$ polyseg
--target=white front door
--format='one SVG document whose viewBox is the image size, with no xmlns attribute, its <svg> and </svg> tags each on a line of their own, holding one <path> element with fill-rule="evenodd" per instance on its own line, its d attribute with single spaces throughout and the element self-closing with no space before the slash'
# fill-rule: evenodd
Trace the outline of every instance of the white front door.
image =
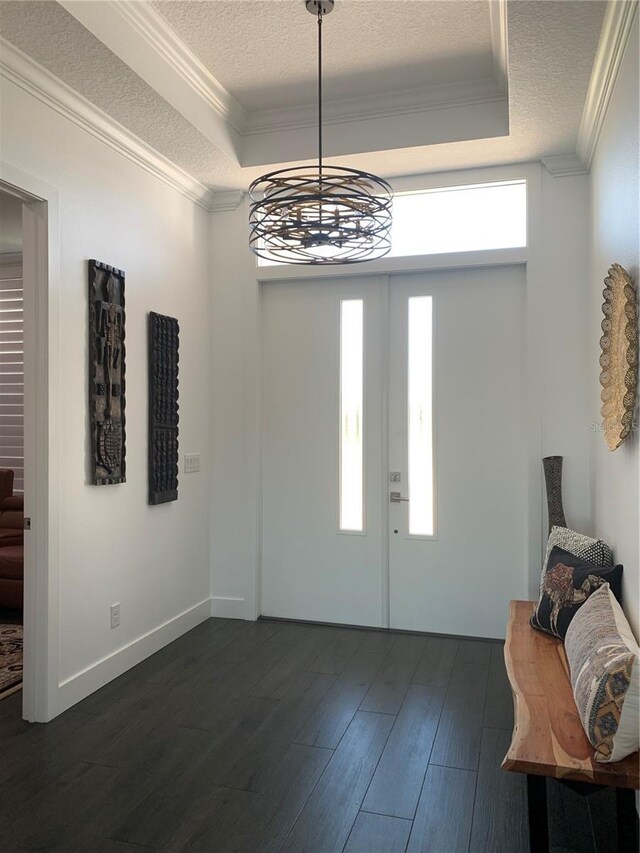
<svg viewBox="0 0 640 853">
<path fill-rule="evenodd" d="M 264 285 L 263 292 L 263 372 L 262 615 L 380 627 L 386 620 L 386 506 L 383 502 L 384 406 L 382 377 L 386 371 L 386 278 L 359 277 L 352 279 L 300 281 Z M 360 494 L 348 494 L 349 506 L 340 506 L 341 439 L 340 421 L 341 362 L 350 362 L 356 387 L 360 374 L 362 407 L 360 422 L 352 424 L 362 442 L 361 475 L 354 471 L 350 484 L 361 487 Z M 361 531 L 347 531 L 340 528 L 357 526 L 358 519 L 342 518 L 340 513 L 350 508 L 357 514 L 361 506 Z M 341 326 L 354 347 L 341 361 Z M 361 307 L 361 322 L 349 309 Z M 348 314 L 341 323 L 342 305 Z M 362 341 L 358 341 L 358 324 L 362 331 Z"/>
<path fill-rule="evenodd" d="M 390 491 L 399 491 L 410 500 L 389 504 L 389 621 L 394 628 L 473 636 L 503 637 L 509 599 L 526 596 L 527 446 L 525 416 L 525 278 L 523 266 L 480 270 L 452 271 L 391 277 L 390 293 L 389 469 L 401 473 L 401 483 L 390 483 Z M 430 443 L 433 449 L 433 477 L 431 473 Z M 433 504 L 427 486 L 433 484 Z"/>
<path fill-rule="evenodd" d="M 263 374 L 262 615 L 463 635 L 500 637 L 504 629 L 508 600 L 525 594 L 527 483 L 524 374 L 524 271 L 523 267 L 271 283 L 263 286 Z"/>
</svg>

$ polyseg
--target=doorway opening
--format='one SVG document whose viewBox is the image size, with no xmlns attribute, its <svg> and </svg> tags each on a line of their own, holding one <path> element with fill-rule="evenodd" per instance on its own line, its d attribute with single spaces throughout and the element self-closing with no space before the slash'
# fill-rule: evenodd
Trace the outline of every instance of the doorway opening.
<svg viewBox="0 0 640 853">
<path fill-rule="evenodd" d="M 22 199 L 0 190 L 0 700 L 22 690 L 23 670 L 24 539 L 24 323 Z"/>
<path fill-rule="evenodd" d="M 2 406 L 0 468 L 13 471 L 12 503 L 6 529 L 15 531 L 16 549 L 22 536 L 22 564 L 16 550 L 10 573 L 5 560 L 4 575 L 12 574 L 12 584 L 4 584 L 5 592 L 11 587 L 11 594 L 0 607 L 14 611 L 12 625 L 22 622 L 22 691 L 14 682 L 15 691 L 0 703 L 0 714 L 20 715 L 29 722 L 46 722 L 59 713 L 58 702 L 58 508 L 57 401 L 60 395 L 56 366 L 58 346 L 57 324 L 59 291 L 58 196 L 56 189 L 4 162 L 0 162 L 0 196 L 7 219 L 2 219 L 2 253 L 7 261 L 21 261 L 21 269 L 8 263 L 0 292 L 8 303 L 0 308 L 0 382 L 7 386 L 0 388 Z M 19 643 L 15 631 L 10 642 Z M 7 492 L 10 473 L 4 483 Z"/>
</svg>

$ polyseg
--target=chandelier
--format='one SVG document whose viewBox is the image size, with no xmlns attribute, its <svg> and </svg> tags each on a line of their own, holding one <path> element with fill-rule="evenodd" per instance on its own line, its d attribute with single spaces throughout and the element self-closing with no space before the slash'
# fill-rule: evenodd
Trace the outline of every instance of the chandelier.
<svg viewBox="0 0 640 853">
<path fill-rule="evenodd" d="M 249 187 L 250 209 L 250 249 L 261 258 L 275 263 L 323 265 L 357 263 L 382 257 L 389 252 L 393 193 L 387 181 L 372 174 L 346 167 L 323 164 L 322 131 L 322 18 L 333 10 L 335 0 L 306 0 L 306 10 L 317 16 L 318 34 L 318 163 L 274 171 L 255 179 Z"/>
</svg>

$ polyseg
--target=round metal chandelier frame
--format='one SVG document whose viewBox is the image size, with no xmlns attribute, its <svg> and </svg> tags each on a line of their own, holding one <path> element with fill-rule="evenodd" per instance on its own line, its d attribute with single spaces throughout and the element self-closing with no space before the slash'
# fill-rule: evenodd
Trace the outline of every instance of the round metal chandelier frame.
<svg viewBox="0 0 640 853">
<path fill-rule="evenodd" d="M 333 0 L 306 0 L 307 9 L 318 17 L 318 164 L 293 167 L 268 173 L 255 180 L 249 187 L 250 209 L 249 217 L 251 250 L 259 257 L 275 263 L 324 265 L 358 263 L 382 257 L 391 249 L 390 232 L 392 217 L 393 190 L 386 180 L 369 173 L 351 168 L 324 164 L 322 157 L 322 18 L 333 9 Z"/>
</svg>

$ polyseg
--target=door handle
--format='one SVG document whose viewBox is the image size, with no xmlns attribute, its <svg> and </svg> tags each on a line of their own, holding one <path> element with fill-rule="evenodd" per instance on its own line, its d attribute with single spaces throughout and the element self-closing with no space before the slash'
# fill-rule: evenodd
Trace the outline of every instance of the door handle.
<svg viewBox="0 0 640 853">
<path fill-rule="evenodd" d="M 404 502 L 408 502 L 410 498 L 402 497 L 400 492 L 392 491 L 390 494 L 390 502 L 395 503 Z"/>
</svg>

